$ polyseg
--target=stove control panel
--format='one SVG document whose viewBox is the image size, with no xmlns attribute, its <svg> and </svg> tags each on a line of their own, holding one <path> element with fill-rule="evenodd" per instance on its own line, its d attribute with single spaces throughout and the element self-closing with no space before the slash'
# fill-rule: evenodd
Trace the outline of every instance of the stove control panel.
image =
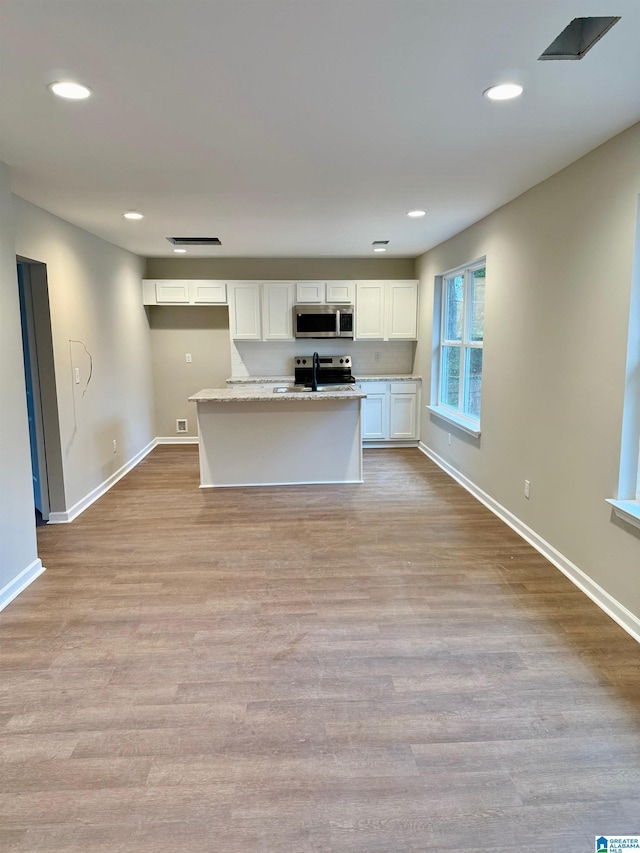
<svg viewBox="0 0 640 853">
<path fill-rule="evenodd" d="M 339 367 L 351 369 L 351 357 L 346 355 L 341 356 L 319 356 L 320 368 L 334 368 Z M 300 356 L 295 358 L 295 363 L 296 367 L 311 367 L 313 362 L 313 356 Z"/>
</svg>

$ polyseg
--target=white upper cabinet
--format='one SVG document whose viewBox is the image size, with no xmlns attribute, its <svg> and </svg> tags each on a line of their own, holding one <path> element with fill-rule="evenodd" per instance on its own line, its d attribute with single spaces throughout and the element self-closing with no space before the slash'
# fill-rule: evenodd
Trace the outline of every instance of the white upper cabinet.
<svg viewBox="0 0 640 853">
<path fill-rule="evenodd" d="M 357 284 L 355 313 L 356 325 L 356 339 L 361 340 L 373 339 L 384 340 L 385 298 L 386 291 L 384 282 L 363 282 Z"/>
<path fill-rule="evenodd" d="M 227 304 L 226 288 L 228 284 L 224 281 L 210 280 L 143 280 L 143 305 L 200 305 Z"/>
<path fill-rule="evenodd" d="M 417 304 L 418 286 L 417 281 L 366 281 L 356 283 L 356 340 L 417 340 Z"/>
<path fill-rule="evenodd" d="M 152 284 L 153 303 L 162 304 L 189 304 L 189 282 L 177 280 L 153 281 Z"/>
<path fill-rule="evenodd" d="M 216 281 L 212 280 L 206 281 L 197 281 L 190 281 L 190 301 L 196 304 L 227 304 L 226 285 L 226 281 Z"/>
<path fill-rule="evenodd" d="M 296 304 L 315 303 L 334 303 L 353 304 L 355 295 L 355 281 L 347 280 L 334 280 L 330 281 L 304 281 L 296 282 L 296 291 L 295 300 Z"/>
<path fill-rule="evenodd" d="M 326 281 L 303 281 L 301 282 L 296 282 L 296 304 L 311 303 L 321 303 L 325 302 Z"/>
<path fill-rule="evenodd" d="M 293 326 L 292 319 L 294 299 L 294 288 L 292 282 L 267 282 L 262 285 L 262 339 L 266 341 L 293 340 Z"/>
<path fill-rule="evenodd" d="M 393 281 L 387 283 L 387 332 L 386 336 L 389 340 L 398 339 L 417 339 L 417 282 L 405 282 Z"/>
<path fill-rule="evenodd" d="M 326 302 L 330 304 L 335 303 L 353 304 L 355 296 L 355 282 L 346 280 L 344 281 L 336 280 L 326 282 Z"/>
<path fill-rule="evenodd" d="M 238 340 L 261 340 L 261 288 L 258 282 L 233 282 L 229 288 L 229 303 L 231 338 Z"/>
</svg>

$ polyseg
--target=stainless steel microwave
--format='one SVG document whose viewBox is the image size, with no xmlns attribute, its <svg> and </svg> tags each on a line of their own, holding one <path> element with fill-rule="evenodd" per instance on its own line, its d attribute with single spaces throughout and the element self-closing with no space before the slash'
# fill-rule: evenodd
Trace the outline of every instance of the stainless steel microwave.
<svg viewBox="0 0 640 853">
<path fill-rule="evenodd" d="M 298 304 L 293 307 L 293 318 L 294 334 L 296 338 L 354 338 L 354 306 L 347 304 Z"/>
</svg>

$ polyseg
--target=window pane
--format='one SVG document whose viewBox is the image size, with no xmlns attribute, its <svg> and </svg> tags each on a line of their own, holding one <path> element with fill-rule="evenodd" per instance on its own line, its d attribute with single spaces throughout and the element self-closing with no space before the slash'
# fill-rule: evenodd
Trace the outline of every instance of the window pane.
<svg viewBox="0 0 640 853">
<path fill-rule="evenodd" d="M 484 321 L 485 295 L 485 276 L 486 270 L 484 268 L 473 271 L 471 285 L 471 333 L 470 340 L 475 341 L 483 341 Z"/>
<path fill-rule="evenodd" d="M 467 365 L 466 378 L 465 401 L 464 414 L 480 419 L 483 350 L 480 348 L 468 348 L 466 352 Z"/>
<path fill-rule="evenodd" d="M 460 354 L 460 348 L 452 346 L 443 346 L 442 351 L 441 396 L 441 403 L 453 409 L 459 409 Z"/>
<path fill-rule="evenodd" d="M 446 298 L 444 332 L 444 340 L 462 340 L 463 322 L 464 286 L 464 279 L 463 275 L 458 275 L 453 278 L 446 279 Z"/>
</svg>

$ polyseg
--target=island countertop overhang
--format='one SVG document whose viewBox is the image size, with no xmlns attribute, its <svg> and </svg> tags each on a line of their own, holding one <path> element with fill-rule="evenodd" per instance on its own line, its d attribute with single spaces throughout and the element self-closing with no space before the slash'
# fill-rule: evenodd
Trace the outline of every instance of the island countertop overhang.
<svg viewBox="0 0 640 853">
<path fill-rule="evenodd" d="M 310 391 L 295 390 L 281 391 L 276 390 L 278 386 L 266 390 L 261 388 L 221 388 L 203 389 L 188 398 L 189 402 L 202 403 L 273 402 L 278 401 L 294 401 L 327 400 L 348 401 L 366 398 L 367 394 L 359 389 Z"/>
</svg>

